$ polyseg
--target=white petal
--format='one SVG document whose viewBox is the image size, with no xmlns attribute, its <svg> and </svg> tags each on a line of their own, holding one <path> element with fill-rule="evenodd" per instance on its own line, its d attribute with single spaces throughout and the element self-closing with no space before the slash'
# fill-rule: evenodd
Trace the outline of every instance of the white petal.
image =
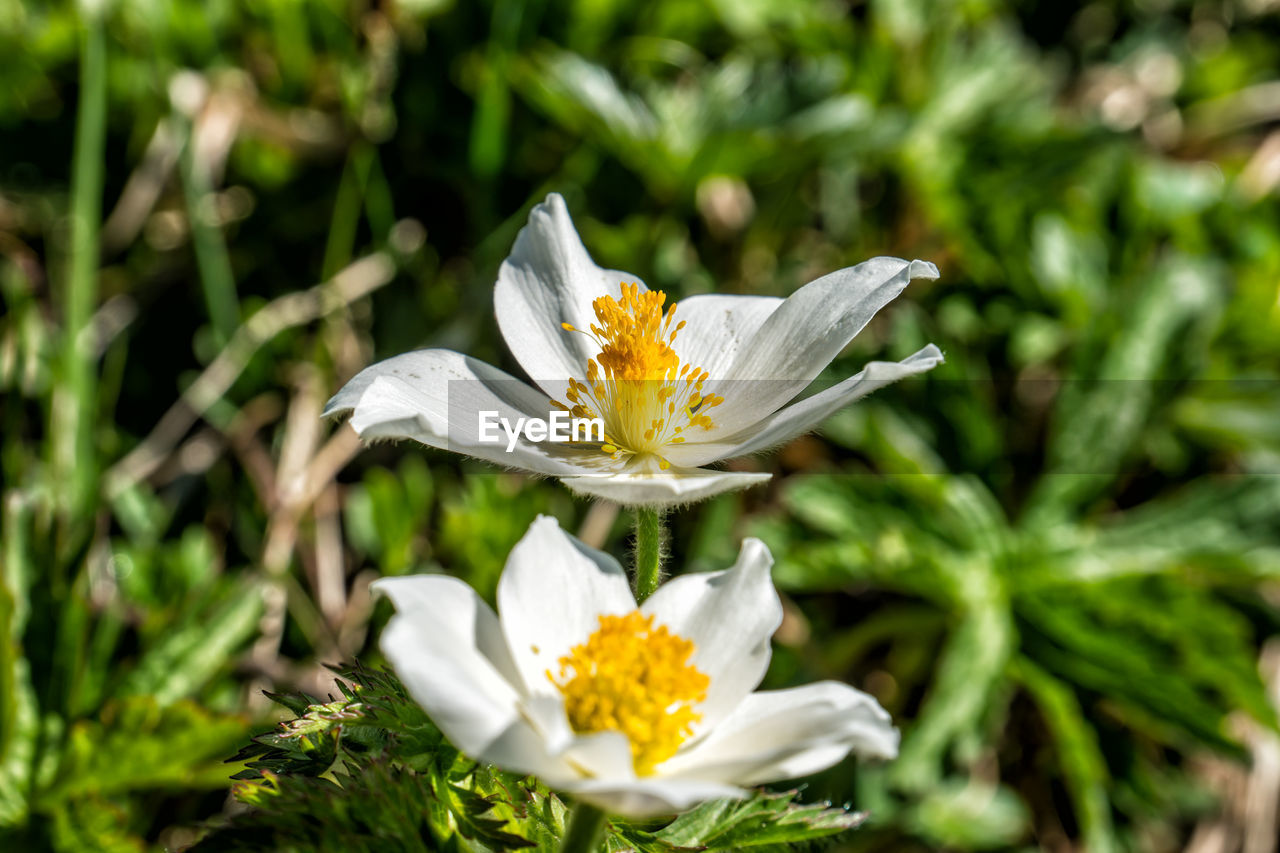
<svg viewBox="0 0 1280 853">
<path fill-rule="evenodd" d="M 705 469 L 673 467 L 667 471 L 658 473 L 621 473 L 611 476 L 582 476 L 562 477 L 562 482 L 571 490 L 579 494 L 613 501 L 624 506 L 670 507 L 686 504 L 726 492 L 737 490 L 769 481 L 771 473 L 759 473 L 719 471 Z"/>
<path fill-rule="evenodd" d="M 834 412 L 880 388 L 906 377 L 927 371 L 943 362 L 943 356 L 936 346 L 930 344 L 901 362 L 871 362 L 855 375 L 817 394 L 785 407 L 745 430 L 717 441 L 676 445 L 663 453 L 675 465 L 703 465 L 722 459 L 747 455 L 781 444 L 816 427 Z"/>
<path fill-rule="evenodd" d="M 575 770 L 574 777 L 586 775 L 599 778 L 628 779 L 635 777 L 630 741 L 619 731 L 608 730 L 582 735 L 575 733 L 570 726 L 561 696 L 557 693 L 528 695 L 521 703 L 525 716 L 540 735 L 549 753 Z"/>
<path fill-rule="evenodd" d="M 531 211 L 527 225 L 521 230 L 509 257 L 502 264 L 493 297 L 499 329 L 512 353 L 529 376 L 553 398 L 563 399 L 565 379 L 585 377 L 587 361 L 598 354 L 599 348 L 587 335 L 564 330 L 561 323 L 568 323 L 581 330 L 588 330 L 595 319 L 592 300 L 607 295 L 620 298 L 622 282 L 637 283 L 642 292 L 647 289 L 633 274 L 600 268 L 591 260 L 574 227 L 563 198 L 553 193 Z"/>
<path fill-rule="evenodd" d="M 938 278 L 937 268 L 931 263 L 893 258 L 875 258 L 850 268 L 842 269 L 814 281 L 797 290 L 766 318 L 747 344 L 742 347 L 729 372 L 725 402 L 715 410 L 716 421 L 735 426 L 773 412 L 803 390 L 854 337 L 880 309 L 899 294 L 913 278 Z M 712 383 L 707 388 L 719 392 Z"/>
<path fill-rule="evenodd" d="M 704 739 L 656 768 L 665 777 L 750 785 L 810 775 L 841 761 L 850 750 L 873 757 L 892 758 L 897 754 L 899 735 L 886 711 L 869 695 L 841 683 L 828 681 L 791 689 L 752 693 Z"/>
<path fill-rule="evenodd" d="M 546 673 L 558 673 L 558 659 L 583 642 L 599 627 L 600 614 L 624 614 L 637 608 L 625 573 L 613 557 L 588 547 L 561 530 L 554 517 L 540 516 L 511 552 L 499 582 L 497 597 L 504 633 L 526 695 L 559 698 L 559 692 Z"/>
<path fill-rule="evenodd" d="M 696 648 L 690 662 L 711 679 L 706 700 L 695 709 L 703 716 L 694 733 L 711 731 L 761 682 L 771 658 L 770 639 L 782 621 L 782 606 L 770 577 L 772 558 L 767 547 L 759 539 L 747 538 L 743 543 L 736 564 L 728 570 L 679 576 L 662 585 L 642 606 L 644 614 L 655 614 L 657 624 L 666 625 L 672 632 L 693 641 Z"/>
<path fill-rule="evenodd" d="M 512 681 L 519 678 L 495 614 L 468 585 L 454 577 L 421 575 L 377 580 L 371 591 L 389 596 L 397 609 L 381 636 L 381 649 L 412 696 L 427 712 L 451 743 L 470 757 L 491 762 L 519 772 L 536 773 L 556 782 L 575 775 L 563 761 L 550 757 L 541 739 L 520 714 L 518 691 Z"/>
<path fill-rule="evenodd" d="M 547 475 L 576 475 L 596 470 L 575 460 L 593 461 L 567 445 L 551 442 L 531 443 L 521 434 L 511 452 L 507 452 L 507 436 L 501 425 L 489 434 L 497 440 L 481 440 L 480 412 L 494 412 L 514 426 L 521 417 L 549 418 L 551 402 L 544 394 L 495 367 L 456 352 L 436 348 L 409 352 L 377 363 L 361 371 L 328 402 L 323 414 L 329 416 L 351 411 L 351 425 L 364 438 L 409 438 L 430 446 L 455 451 L 508 467 L 516 467 Z"/>
<path fill-rule="evenodd" d="M 631 818 L 642 818 L 679 813 L 705 801 L 723 798 L 742 798 L 748 796 L 748 792 L 738 787 L 694 780 L 680 780 L 657 777 L 639 777 L 631 780 L 597 779 L 582 779 L 559 786 L 563 790 L 570 792 L 578 799 L 594 805 L 608 813 Z"/>
<path fill-rule="evenodd" d="M 675 321 L 688 324 L 678 334 L 673 347 L 683 363 L 701 368 L 717 379 L 726 377 L 733 363 L 764 322 L 785 300 L 775 297 L 715 294 L 704 294 L 689 297 L 676 304 Z"/>
<path fill-rule="evenodd" d="M 559 756 L 582 772 L 578 775 L 621 782 L 636 778 L 634 768 L 630 740 L 619 731 L 606 730 L 587 735 L 576 736 Z"/>
</svg>

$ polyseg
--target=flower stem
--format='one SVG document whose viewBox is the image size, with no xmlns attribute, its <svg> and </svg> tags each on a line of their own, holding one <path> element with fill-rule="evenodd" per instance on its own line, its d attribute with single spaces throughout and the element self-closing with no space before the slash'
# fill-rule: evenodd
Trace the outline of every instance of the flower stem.
<svg viewBox="0 0 1280 853">
<path fill-rule="evenodd" d="M 560 849 L 560 853 L 593 853 L 604 828 L 605 815 L 602 810 L 584 803 L 579 803 L 572 810 Z"/>
<path fill-rule="evenodd" d="M 660 510 L 644 507 L 635 509 L 635 574 L 634 583 L 636 600 L 640 604 L 657 589 L 660 580 L 664 532 Z"/>
</svg>

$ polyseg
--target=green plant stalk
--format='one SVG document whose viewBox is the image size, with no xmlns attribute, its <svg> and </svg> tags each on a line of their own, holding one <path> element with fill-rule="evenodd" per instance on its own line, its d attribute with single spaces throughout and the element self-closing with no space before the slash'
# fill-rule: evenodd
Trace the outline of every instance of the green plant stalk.
<svg viewBox="0 0 1280 853">
<path fill-rule="evenodd" d="M 62 350 L 62 380 L 53 397 L 51 440 L 54 481 L 64 485 L 65 507 L 74 518 L 92 497 L 98 473 L 94 464 L 93 434 L 96 382 L 92 341 L 87 333 L 97 299 L 101 209 L 105 166 L 106 56 L 104 25 L 99 15 L 88 13 L 84 15 L 81 45 L 78 110 L 73 156 L 70 261 L 66 285 Z"/>
<path fill-rule="evenodd" d="M 637 603 L 641 603 L 658 588 L 661 577 L 661 569 L 664 532 L 660 511 L 652 508 L 640 507 L 635 510 L 635 564 L 634 587 Z"/>
<path fill-rule="evenodd" d="M 371 149 L 364 142 L 356 142 L 348 155 L 347 162 L 339 182 L 329 229 L 322 268 L 321 281 L 327 281 L 352 260 L 359 222 L 360 206 L 363 199 L 372 157 Z"/>
<path fill-rule="evenodd" d="M 223 235 L 218 224 L 211 220 L 205 208 L 206 200 L 212 198 L 212 189 L 207 170 L 196 160 L 194 123 L 188 122 L 180 164 L 182 183 L 193 247 L 206 304 L 218 350 L 226 345 L 239 324 L 239 301 L 230 260 Z"/>
<path fill-rule="evenodd" d="M 605 825 L 605 815 L 603 811 L 585 803 L 578 803 L 571 811 L 560 849 L 561 853 L 594 853 Z"/>
</svg>

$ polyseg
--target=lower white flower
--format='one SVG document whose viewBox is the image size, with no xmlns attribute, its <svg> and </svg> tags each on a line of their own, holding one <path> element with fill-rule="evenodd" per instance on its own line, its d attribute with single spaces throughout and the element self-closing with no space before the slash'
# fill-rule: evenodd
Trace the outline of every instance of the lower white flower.
<svg viewBox="0 0 1280 853">
<path fill-rule="evenodd" d="M 781 604 L 770 578 L 771 554 L 760 540 L 746 539 L 734 567 L 724 571 L 676 577 L 638 607 L 619 563 L 564 533 L 553 518 L 539 517 L 511 553 L 498 587 L 499 616 L 467 585 L 454 577 L 422 575 L 378 580 L 373 589 L 391 598 L 397 611 L 382 636 L 381 648 L 410 692 L 455 746 L 472 758 L 540 777 L 545 783 L 607 811 L 631 817 L 676 813 L 708 799 L 745 796 L 744 786 L 808 775 L 835 764 L 852 750 L 882 759 L 896 756 L 899 737 L 887 714 L 872 697 L 841 683 L 826 681 L 791 689 L 753 692 L 765 674 L 771 655 L 770 638 L 782 620 Z"/>
</svg>

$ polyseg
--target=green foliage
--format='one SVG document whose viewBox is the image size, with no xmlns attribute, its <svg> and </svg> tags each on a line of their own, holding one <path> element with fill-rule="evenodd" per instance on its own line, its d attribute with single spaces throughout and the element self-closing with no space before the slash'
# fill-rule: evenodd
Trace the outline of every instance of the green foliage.
<svg viewBox="0 0 1280 853">
<path fill-rule="evenodd" d="M 377 469 L 370 470 L 362 481 L 348 492 L 344 508 L 347 536 L 355 546 L 371 556 L 387 575 L 409 574 L 417 567 L 414 556 L 423 553 L 424 545 L 419 538 L 421 520 L 430 510 L 433 500 L 434 482 L 425 464 L 416 455 L 405 458 L 394 472 Z"/>
<path fill-rule="evenodd" d="M 551 514 L 563 519 L 572 517 L 572 503 L 563 492 L 526 488 L 523 481 L 514 477 L 494 476 L 490 473 L 476 473 L 454 488 L 442 511 L 437 542 L 441 561 L 463 574 L 484 597 L 492 600 L 500 572 L 510 551 L 539 514 Z"/>
<path fill-rule="evenodd" d="M 145 568 L 134 577 L 129 549 L 88 555 L 78 576 L 59 585 L 55 572 L 47 572 L 44 584 L 32 587 L 31 565 L 59 565 L 55 546 L 39 534 L 49 511 L 38 494 L 13 492 L 8 503 L 2 615 L 7 628 L 0 663 L 4 671 L 3 724 L 0 731 L 0 835 L 30 848 L 142 850 L 154 816 L 139 806 L 142 797 L 216 789 L 227 785 L 226 752 L 245 735 L 248 720 L 209 693 L 209 683 L 226 676 L 229 662 L 256 630 L 263 599 L 254 582 L 209 574 L 207 564 L 193 574 L 183 569 L 184 561 L 210 558 L 197 544 L 199 535 L 150 555 L 170 570 L 150 575 Z M 184 582 L 205 592 L 176 608 Z"/>
<path fill-rule="evenodd" d="M 234 760 L 248 762 L 234 793 L 252 809 L 210 832 L 193 850 L 202 853 L 237 850 L 340 851 L 533 850 L 554 853 L 565 830 L 567 809 L 560 799 L 531 777 L 521 777 L 469 760 L 450 746 L 392 673 L 358 666 L 339 671 L 342 698 L 323 704 L 303 694 L 272 695 L 272 699 L 296 715 L 239 752 Z M 843 809 L 794 803 L 795 792 L 777 794 L 761 793 L 745 801 L 715 801 L 691 810 L 661 828 L 633 826 L 619 819 L 610 819 L 603 849 L 659 853 L 683 850 L 785 849 L 839 834 L 860 825 L 864 816 Z"/>
<path fill-rule="evenodd" d="M 863 822 L 865 815 L 829 806 L 795 804 L 795 792 L 773 794 L 763 793 L 743 801 L 710 801 L 683 814 L 656 834 L 659 839 L 677 847 L 714 850 L 763 849 L 783 849 L 831 834 L 838 834 L 855 828 Z"/>
<path fill-rule="evenodd" d="M 228 774 L 224 756 L 244 735 L 247 723 L 241 717 L 212 713 L 187 700 L 163 707 L 150 696 L 129 698 L 107 704 L 95 719 L 79 721 L 66 732 L 57 731 L 55 718 L 42 732 L 35 748 L 45 751 L 34 770 L 16 762 L 6 769 L 4 780 L 6 794 L 27 794 L 27 800 L 8 799 L 0 836 L 24 850 L 48 844 L 56 849 L 142 850 L 150 816 L 138 809 L 136 796 L 216 789 L 226 786 Z M 42 838 L 35 828 L 39 827 L 49 834 Z"/>
<path fill-rule="evenodd" d="M 894 692 L 904 697 L 927 685 L 922 706 L 912 715 L 899 705 L 897 717 L 910 717 L 899 758 L 881 781 L 886 797 L 898 796 L 920 831 L 940 843 L 978 849 L 1010 843 L 1004 828 L 979 838 L 981 824 L 967 823 L 951 837 L 934 820 L 926 832 L 919 823 L 951 771 L 997 756 L 1009 775 L 1040 771 L 1041 756 L 1029 756 L 1001 737 L 1013 724 L 1007 696 L 1020 686 L 1028 691 L 1044 724 L 1090 849 L 1119 849 L 1110 800 L 1113 776 L 1126 772 L 1125 753 L 1101 753 L 1098 742 L 1121 725 L 1136 748 L 1166 748 L 1187 758 L 1203 747 L 1234 754 L 1241 750 L 1227 723 L 1240 710 L 1275 730 L 1276 714 L 1257 669 L 1253 612 L 1266 606 L 1252 593 L 1254 576 L 1270 573 L 1270 557 L 1280 532 L 1231 507 L 1275 506 L 1273 476 L 1198 486 L 1199 495 L 1182 495 L 1077 527 L 1057 524 L 1051 534 L 986 515 L 992 498 L 974 499 L 975 482 L 961 477 L 914 475 L 799 481 L 785 493 L 795 528 L 771 524 L 755 529 L 782 554 L 777 579 L 805 594 L 871 582 L 901 598 L 869 621 L 843 628 L 811 650 L 815 670 L 835 675 L 851 667 L 892 666 L 915 648 L 928 655 L 938 648 L 937 634 L 919 631 L 920 617 L 901 597 L 918 599 L 946 614 L 950 630 L 933 666 L 913 673 Z M 1187 502 L 1216 506 L 1211 529 L 1198 532 Z M 905 500 L 931 507 L 929 515 L 910 516 L 900 509 Z M 1170 522 L 1161 536 L 1153 519 Z"/>
<path fill-rule="evenodd" d="M 50 788 L 40 794 L 43 799 L 54 801 L 93 792 L 106 795 L 130 790 L 172 787 L 220 787 L 226 780 L 226 768 L 219 765 L 228 745 L 243 737 L 244 720 L 214 716 L 188 701 L 162 707 L 153 697 L 141 697 L 106 706 L 98 720 L 79 723 L 69 732 L 66 750 Z"/>
</svg>

